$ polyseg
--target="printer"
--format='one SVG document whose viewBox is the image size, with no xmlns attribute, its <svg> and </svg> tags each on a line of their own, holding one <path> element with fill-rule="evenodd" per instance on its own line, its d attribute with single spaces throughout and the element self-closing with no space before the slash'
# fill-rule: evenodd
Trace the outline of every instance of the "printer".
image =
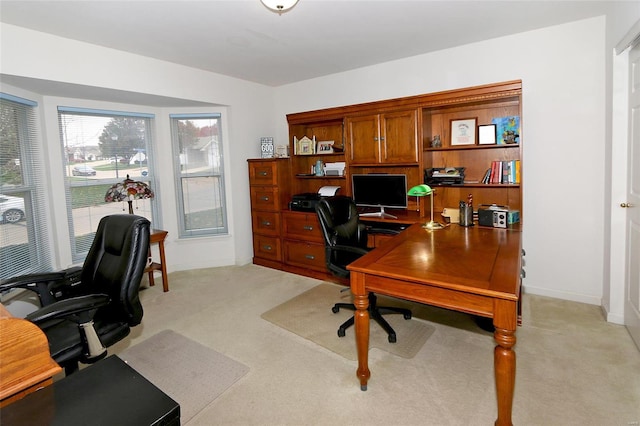
<svg viewBox="0 0 640 426">
<path fill-rule="evenodd" d="M 340 186 L 324 186 L 319 189 L 318 193 L 304 193 L 293 195 L 292 199 L 289 204 L 289 210 L 296 211 L 315 212 L 316 203 L 323 197 L 329 197 L 337 195 L 340 189 Z"/>
<path fill-rule="evenodd" d="M 303 193 L 294 195 L 293 195 L 292 199 L 289 204 L 289 209 L 293 211 L 300 211 L 315 212 L 315 207 L 321 197 L 319 193 Z"/>
</svg>

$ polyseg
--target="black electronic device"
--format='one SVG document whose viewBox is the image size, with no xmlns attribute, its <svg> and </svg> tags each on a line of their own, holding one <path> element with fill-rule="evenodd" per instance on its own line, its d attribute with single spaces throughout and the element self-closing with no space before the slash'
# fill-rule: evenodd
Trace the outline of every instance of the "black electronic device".
<svg viewBox="0 0 640 426">
<path fill-rule="evenodd" d="M 291 202 L 289 204 L 289 209 L 293 211 L 303 211 L 314 212 L 316 205 L 320 199 L 320 195 L 317 193 L 303 193 L 299 194 L 293 195 Z"/>
<path fill-rule="evenodd" d="M 378 212 L 360 214 L 361 217 L 365 216 L 386 217 L 395 218 L 395 216 L 385 213 L 384 208 L 407 209 L 407 179 L 405 174 L 354 174 L 352 177 L 352 189 L 353 199 L 357 206 L 370 207 L 376 207 L 380 209 Z"/>
<path fill-rule="evenodd" d="M 460 185 L 464 183 L 465 171 L 465 167 L 448 167 L 446 168 L 428 168 L 424 170 L 424 183 L 428 185 Z"/>
</svg>

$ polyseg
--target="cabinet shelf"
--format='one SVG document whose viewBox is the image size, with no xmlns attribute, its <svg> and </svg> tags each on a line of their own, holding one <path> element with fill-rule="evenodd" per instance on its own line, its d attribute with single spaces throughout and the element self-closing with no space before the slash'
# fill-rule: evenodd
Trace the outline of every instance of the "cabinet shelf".
<svg viewBox="0 0 640 426">
<path fill-rule="evenodd" d="M 508 148 L 520 148 L 519 144 L 494 144 L 490 145 L 462 145 L 458 146 L 436 147 L 426 147 L 422 150 L 425 152 L 440 151 L 449 151 L 472 150 L 497 149 Z"/>
<path fill-rule="evenodd" d="M 344 180 L 346 176 L 325 176 L 305 175 L 296 175 L 295 177 L 298 179 L 318 179 L 322 180 L 333 179 L 339 179 Z"/>
<path fill-rule="evenodd" d="M 466 183 L 461 184 L 451 185 L 429 184 L 430 187 L 441 188 L 489 188 L 501 189 L 502 188 L 519 188 L 521 184 L 503 184 L 491 183 L 487 184 L 483 183 Z"/>
</svg>

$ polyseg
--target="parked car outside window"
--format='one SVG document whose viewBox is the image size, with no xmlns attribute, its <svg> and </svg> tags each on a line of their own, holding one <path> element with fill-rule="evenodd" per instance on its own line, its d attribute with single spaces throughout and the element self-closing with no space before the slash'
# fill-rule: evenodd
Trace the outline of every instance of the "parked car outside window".
<svg viewBox="0 0 640 426">
<path fill-rule="evenodd" d="M 23 198 L 4 195 L 0 194 L 0 223 L 17 223 L 25 218 L 25 207 Z"/>
<path fill-rule="evenodd" d="M 75 176 L 94 176 L 96 175 L 96 171 L 92 168 L 88 166 L 84 165 L 76 165 L 72 170 L 72 175 Z"/>
</svg>

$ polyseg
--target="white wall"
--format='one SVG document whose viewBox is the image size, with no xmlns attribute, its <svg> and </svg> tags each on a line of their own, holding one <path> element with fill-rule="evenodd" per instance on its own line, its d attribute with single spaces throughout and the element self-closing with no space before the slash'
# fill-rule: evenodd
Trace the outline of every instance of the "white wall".
<svg viewBox="0 0 640 426">
<path fill-rule="evenodd" d="M 172 171 L 167 116 L 170 111 L 138 106 L 112 105 L 114 109 L 140 110 L 157 114 L 158 135 L 157 140 L 158 176 L 163 198 L 162 209 L 163 227 L 169 231 L 166 244 L 168 271 L 251 262 L 252 245 L 247 165 L 246 159 L 259 157 L 259 140 L 261 136 L 273 135 L 274 126 L 269 113 L 273 108 L 273 88 L 123 52 L 58 37 L 5 24 L 0 24 L 0 45 L 1 49 L 0 74 L 11 75 L 93 87 L 150 94 L 226 106 L 228 126 L 224 134 L 226 149 L 225 165 L 227 172 L 231 236 L 191 239 L 179 241 L 175 213 L 174 183 Z M 44 132 L 46 149 L 55 154 L 59 145 L 55 109 L 60 99 L 43 95 L 42 102 L 46 125 Z M 51 196 L 57 229 L 62 237 L 69 234 L 62 230 L 66 220 L 63 198 Z M 63 186 L 61 162 L 52 161 L 50 173 L 51 194 L 59 194 Z M 70 261 L 70 254 L 62 252 L 58 255 L 59 267 L 66 267 Z M 74 101 L 88 107 L 95 107 L 104 103 L 79 99 Z"/>
<path fill-rule="evenodd" d="M 605 232 L 605 186 L 607 129 L 605 123 L 607 100 L 605 85 L 607 78 L 605 35 L 605 17 L 599 17 L 473 44 L 280 87 L 275 89 L 177 65 L 60 38 L 0 23 L 2 56 L 0 73 L 166 96 L 228 106 L 229 129 L 228 133 L 233 225 L 231 241 L 205 240 L 180 243 L 176 242 L 177 230 L 169 221 L 170 215 L 163 212 L 170 234 L 167 250 L 169 270 L 178 270 L 227 262 L 246 263 L 251 257 L 250 215 L 246 159 L 259 157 L 258 141 L 260 136 L 273 135 L 279 145 L 288 139 L 285 114 L 289 113 L 418 94 L 514 79 L 523 79 L 524 217 L 524 246 L 527 251 L 525 288 L 529 292 L 600 305 L 603 289 Z M 167 176 L 162 185 L 173 185 L 172 177 Z"/>
<path fill-rule="evenodd" d="M 605 118 L 605 17 L 585 20 L 473 44 L 280 87 L 276 95 L 277 116 L 282 117 L 288 113 L 431 92 L 515 79 L 523 80 L 523 190 L 524 242 L 527 277 L 524 283 L 527 292 L 596 304 L 600 304 L 602 296 L 603 254 L 604 235 L 603 216 Z M 286 122 L 278 120 L 277 138 L 286 137 Z"/>
</svg>

